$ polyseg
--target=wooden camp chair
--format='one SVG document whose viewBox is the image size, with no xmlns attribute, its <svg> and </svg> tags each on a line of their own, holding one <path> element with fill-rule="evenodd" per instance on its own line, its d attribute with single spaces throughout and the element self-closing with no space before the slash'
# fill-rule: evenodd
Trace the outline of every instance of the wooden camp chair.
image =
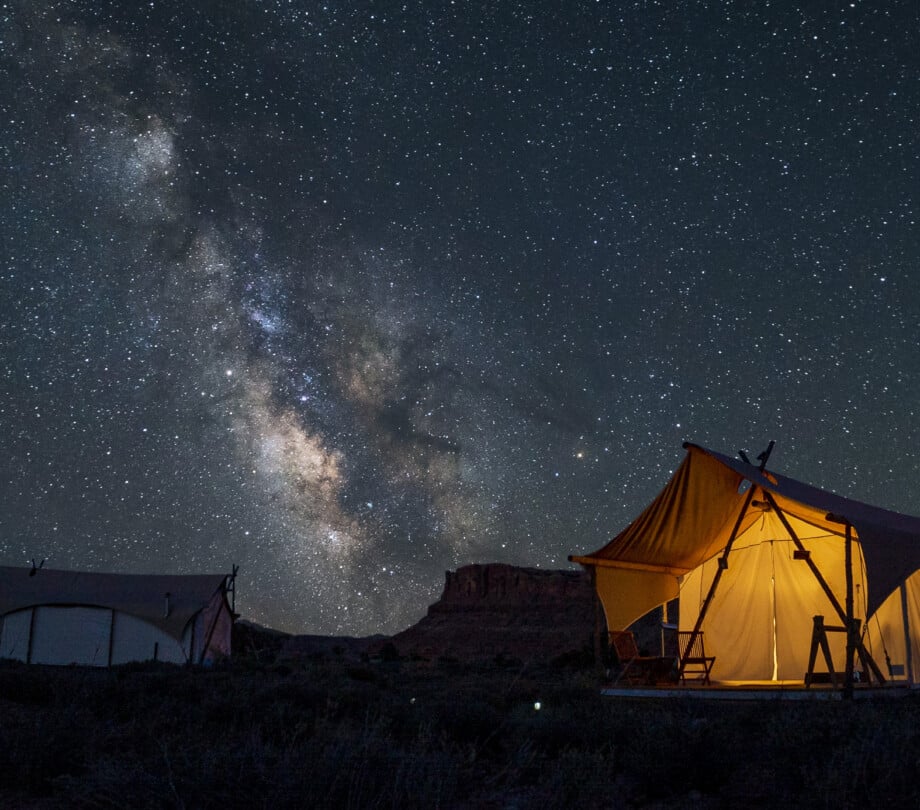
<svg viewBox="0 0 920 810">
<path fill-rule="evenodd" d="M 680 656 L 679 671 L 680 680 L 686 683 L 688 673 L 706 685 L 710 685 L 710 674 L 716 657 L 705 655 L 704 636 L 702 630 L 694 635 L 692 631 L 678 631 Z"/>
<path fill-rule="evenodd" d="M 640 656 L 634 634 L 630 631 L 609 631 L 609 638 L 610 646 L 616 653 L 621 669 L 614 683 L 641 684 L 654 684 L 662 667 L 663 658 L 657 656 Z"/>
</svg>

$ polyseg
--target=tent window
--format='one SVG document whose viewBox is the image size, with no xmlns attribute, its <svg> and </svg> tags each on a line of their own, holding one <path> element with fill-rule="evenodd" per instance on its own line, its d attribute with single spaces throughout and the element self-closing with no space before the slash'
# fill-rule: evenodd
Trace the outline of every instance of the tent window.
<svg viewBox="0 0 920 810">
<path fill-rule="evenodd" d="M 738 487 L 737 491 L 739 494 L 743 494 L 747 492 L 751 485 L 751 481 L 747 479 L 742 479 Z"/>
</svg>

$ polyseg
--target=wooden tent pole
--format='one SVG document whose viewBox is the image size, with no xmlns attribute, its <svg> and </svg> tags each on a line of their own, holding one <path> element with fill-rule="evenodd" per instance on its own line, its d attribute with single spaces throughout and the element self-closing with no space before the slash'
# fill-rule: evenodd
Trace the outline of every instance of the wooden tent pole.
<svg viewBox="0 0 920 810">
<path fill-rule="evenodd" d="M 757 487 L 752 484 L 749 489 L 741 510 L 735 523 L 723 553 L 719 559 L 718 566 L 712 582 L 700 610 L 684 650 L 677 650 L 681 658 L 679 664 L 679 675 L 683 674 L 684 664 L 684 659 L 692 648 L 696 639 L 700 634 L 702 625 L 712 601 L 723 572 L 727 567 L 727 557 L 737 535 L 744 517 L 750 505 Z"/>
<path fill-rule="evenodd" d="M 660 654 L 663 659 L 666 654 L 665 632 L 666 626 L 668 623 L 668 602 L 666 599 L 661 606 L 660 649 Z"/>
<path fill-rule="evenodd" d="M 854 610 L 853 587 L 852 554 L 852 527 L 848 520 L 845 525 L 845 575 L 846 589 L 845 602 L 846 618 L 845 622 L 846 634 L 844 699 L 853 699 L 853 679 L 855 643 L 854 634 Z"/>
<path fill-rule="evenodd" d="M 226 589 L 231 593 L 231 601 L 230 605 L 231 613 L 235 619 L 237 616 L 235 609 L 236 590 L 235 587 L 237 575 L 239 568 L 238 564 L 232 564 L 232 572 L 229 576 L 226 585 Z"/>
<path fill-rule="evenodd" d="M 603 609 L 597 589 L 596 567 L 592 566 L 588 569 L 590 582 L 594 595 L 594 622 L 593 645 L 594 657 L 595 665 L 599 666 L 603 663 L 602 644 L 602 631 L 601 626 Z M 604 625 L 606 626 L 606 618 L 603 616 Z"/>
<path fill-rule="evenodd" d="M 810 553 L 804 546 L 770 492 L 764 490 L 764 497 L 777 515 L 797 549 L 802 552 L 802 557 L 824 591 L 841 622 L 846 626 L 847 615 L 836 596 L 811 558 Z"/>
<path fill-rule="evenodd" d="M 906 585 L 906 581 L 902 581 L 900 588 L 900 595 L 905 647 L 905 666 L 908 684 L 913 685 L 914 681 L 912 655 L 913 651 L 911 637 Z"/>
<path fill-rule="evenodd" d="M 811 558 L 810 552 L 806 549 L 769 491 L 763 490 L 764 496 L 777 515 L 797 549 L 802 552 L 802 556 L 817 580 L 848 633 L 852 623 L 848 621 L 846 611 L 840 604 L 836 596 Z M 859 653 L 861 660 L 865 661 L 880 684 L 885 683 L 885 679 L 873 658 L 866 649 L 862 641 L 857 639 L 854 646 Z M 841 523 L 846 522 L 842 519 L 838 519 L 833 515 L 827 515 L 828 520 Z M 851 567 L 847 567 L 852 575 Z"/>
</svg>

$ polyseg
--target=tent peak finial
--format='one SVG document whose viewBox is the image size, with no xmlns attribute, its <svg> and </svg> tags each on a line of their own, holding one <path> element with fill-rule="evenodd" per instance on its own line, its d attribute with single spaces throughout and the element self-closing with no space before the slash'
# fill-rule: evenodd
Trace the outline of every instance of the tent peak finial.
<svg viewBox="0 0 920 810">
<path fill-rule="evenodd" d="M 767 447 L 762 453 L 757 456 L 757 460 L 761 462 L 758 469 L 763 473 L 770 455 L 775 445 L 775 440 L 770 440 L 770 441 Z"/>
<path fill-rule="evenodd" d="M 760 472 L 764 471 L 770 455 L 775 445 L 775 441 L 771 440 L 765 450 L 759 454 L 756 458 L 760 463 L 758 466 Z M 754 466 L 744 450 L 739 450 L 738 453 L 739 456 L 747 465 Z"/>
</svg>

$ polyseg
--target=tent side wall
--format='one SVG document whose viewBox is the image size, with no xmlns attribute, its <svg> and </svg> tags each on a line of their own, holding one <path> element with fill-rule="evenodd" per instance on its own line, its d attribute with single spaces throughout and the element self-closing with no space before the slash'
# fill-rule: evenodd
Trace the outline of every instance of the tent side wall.
<svg viewBox="0 0 920 810">
<path fill-rule="evenodd" d="M 187 646 L 192 652 L 193 663 L 211 663 L 222 658 L 230 657 L 231 651 L 231 635 L 233 620 L 225 592 L 222 587 L 213 596 L 207 607 L 196 616 Z"/>
<path fill-rule="evenodd" d="M 27 662 L 29 653 L 29 646 L 33 609 L 29 608 L 0 617 L 2 624 L 0 628 L 0 658 Z"/>
<path fill-rule="evenodd" d="M 188 660 L 187 651 L 176 639 L 150 623 L 129 614 L 121 612 L 115 612 L 112 659 L 113 665 L 131 662 L 154 660 L 179 664 L 183 664 Z"/>
<path fill-rule="evenodd" d="M 807 670 L 815 615 L 823 615 L 827 626 L 840 626 L 842 622 L 820 584 L 802 559 L 797 558 L 794 542 L 784 538 L 768 514 L 761 523 L 742 536 L 731 554 L 703 626 L 708 654 L 717 656 L 712 676 L 720 680 L 762 681 L 802 680 Z M 802 542 L 836 595 L 845 591 L 844 548 L 838 537 L 820 536 L 806 537 L 808 527 L 792 519 Z M 699 614 L 700 606 L 718 567 L 718 561 L 714 559 L 689 574 L 681 585 L 680 624 L 685 631 L 692 628 Z M 865 581 L 859 543 L 854 543 L 855 616 L 863 619 Z M 828 639 L 835 671 L 842 672 L 845 664 L 845 633 L 828 633 Z M 819 656 L 815 671 L 824 671 L 824 659 Z"/>
<path fill-rule="evenodd" d="M 124 612 L 93 606 L 38 605 L 6 615 L 0 628 L 0 657 L 29 663 L 59 665 L 105 666 L 152 660 L 181 664 L 190 661 L 190 649 L 195 637 L 193 626 L 199 624 L 207 611 L 201 611 L 186 628 L 181 642 L 149 622 Z M 217 612 L 212 651 L 204 660 L 212 659 L 218 654 L 228 655 L 231 620 L 226 610 L 226 617 Z"/>
<path fill-rule="evenodd" d="M 920 683 L 920 570 L 906 579 L 899 588 L 892 592 L 868 621 L 867 633 L 871 652 L 886 674 L 890 674 L 893 679 L 913 683 Z M 892 667 L 890 672 L 883 666 L 886 662 Z"/>
<path fill-rule="evenodd" d="M 109 609 L 84 606 L 64 607 L 43 605 L 34 607 L 31 631 L 31 642 L 30 663 L 43 664 L 108 666 L 113 614 Z"/>
</svg>

